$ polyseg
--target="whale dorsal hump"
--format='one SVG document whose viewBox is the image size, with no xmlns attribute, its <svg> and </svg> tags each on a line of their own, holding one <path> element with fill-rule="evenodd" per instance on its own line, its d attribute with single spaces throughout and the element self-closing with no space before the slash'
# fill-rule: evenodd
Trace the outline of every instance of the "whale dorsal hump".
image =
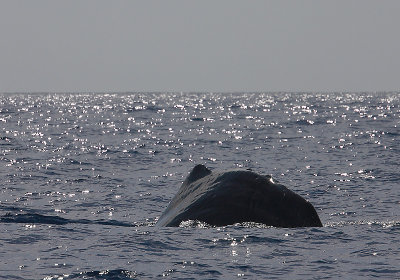
<svg viewBox="0 0 400 280">
<path fill-rule="evenodd" d="M 212 173 L 212 171 L 210 170 L 205 166 L 201 164 L 197 164 L 199 165 L 196 165 L 187 177 L 184 182 L 183 185 L 189 184 L 208 175 Z"/>
</svg>

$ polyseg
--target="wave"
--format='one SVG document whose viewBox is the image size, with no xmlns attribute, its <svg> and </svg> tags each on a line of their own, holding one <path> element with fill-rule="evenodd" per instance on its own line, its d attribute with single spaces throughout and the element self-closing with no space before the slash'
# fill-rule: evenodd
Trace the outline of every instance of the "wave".
<svg viewBox="0 0 400 280">
<path fill-rule="evenodd" d="M 10 213 L 6 213 L 6 214 L 0 217 L 0 223 L 13 223 L 36 224 L 64 225 L 69 224 L 87 224 L 106 225 L 124 227 L 136 227 L 146 225 L 148 224 L 143 223 L 131 223 L 123 222 L 115 220 L 97 220 L 79 219 L 73 220 L 75 219 L 69 219 L 57 216 L 44 215 L 35 213 L 20 213 L 14 214 Z"/>
<path fill-rule="evenodd" d="M 93 271 L 88 271 L 77 273 L 65 275 L 58 275 L 48 276 L 43 279 L 49 280 L 62 279 L 93 279 L 93 280 L 97 279 L 108 280 L 108 279 L 119 280 L 136 279 L 138 277 L 138 273 L 134 271 L 132 271 L 121 269 L 115 269 L 115 270 Z"/>
</svg>

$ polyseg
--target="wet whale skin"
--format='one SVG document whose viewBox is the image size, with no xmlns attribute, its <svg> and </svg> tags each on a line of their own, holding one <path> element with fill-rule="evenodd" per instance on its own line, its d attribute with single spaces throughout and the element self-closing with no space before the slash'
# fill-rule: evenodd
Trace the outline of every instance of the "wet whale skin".
<svg viewBox="0 0 400 280">
<path fill-rule="evenodd" d="M 270 175 L 260 175 L 249 170 L 231 170 L 219 172 L 213 172 L 203 165 L 196 165 L 187 177 L 178 192 L 171 201 L 169 205 L 157 222 L 158 226 L 179 226 L 182 221 L 193 220 L 200 221 L 215 226 L 222 226 L 245 222 L 254 222 L 276 227 L 318 227 L 322 226 L 319 216 L 312 204 L 297 194 L 280 184 L 275 183 Z"/>
</svg>

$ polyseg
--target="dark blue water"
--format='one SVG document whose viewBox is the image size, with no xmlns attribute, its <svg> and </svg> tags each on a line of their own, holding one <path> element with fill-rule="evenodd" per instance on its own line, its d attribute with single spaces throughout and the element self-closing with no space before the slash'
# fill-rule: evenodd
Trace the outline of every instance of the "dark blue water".
<svg viewBox="0 0 400 280">
<path fill-rule="evenodd" d="M 1 94 L 0 102 L 0 279 L 144 279 L 164 277 L 168 279 L 260 279 L 363 279 L 367 278 L 400 279 L 400 144 L 400 99 L 396 93 L 337 93 L 213 94 L 142 93 L 137 94 Z M 281 229 L 255 225 L 238 225 L 216 228 L 196 223 L 177 228 L 153 227 L 156 221 L 178 189 L 185 176 L 199 162 L 212 169 L 250 168 L 257 172 L 267 174 L 306 198 L 316 207 L 324 226 L 320 228 Z"/>
</svg>

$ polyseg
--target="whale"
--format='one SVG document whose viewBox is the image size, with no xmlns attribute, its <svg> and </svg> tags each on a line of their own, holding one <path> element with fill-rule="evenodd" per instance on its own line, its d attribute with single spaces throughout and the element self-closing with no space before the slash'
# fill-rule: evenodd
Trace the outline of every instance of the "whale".
<svg viewBox="0 0 400 280">
<path fill-rule="evenodd" d="M 263 224 L 267 226 L 286 228 L 305 227 L 321 227 L 322 223 L 315 209 L 311 203 L 285 186 L 274 181 L 270 175 L 260 175 L 250 170 L 235 169 L 224 171 L 212 171 L 204 165 L 200 164 L 195 166 L 183 182 L 180 188 L 156 223 L 157 226 L 174 227 L 180 226 L 182 222 L 191 220 L 205 223 L 211 226 L 224 226 L 250 222 Z"/>
</svg>

